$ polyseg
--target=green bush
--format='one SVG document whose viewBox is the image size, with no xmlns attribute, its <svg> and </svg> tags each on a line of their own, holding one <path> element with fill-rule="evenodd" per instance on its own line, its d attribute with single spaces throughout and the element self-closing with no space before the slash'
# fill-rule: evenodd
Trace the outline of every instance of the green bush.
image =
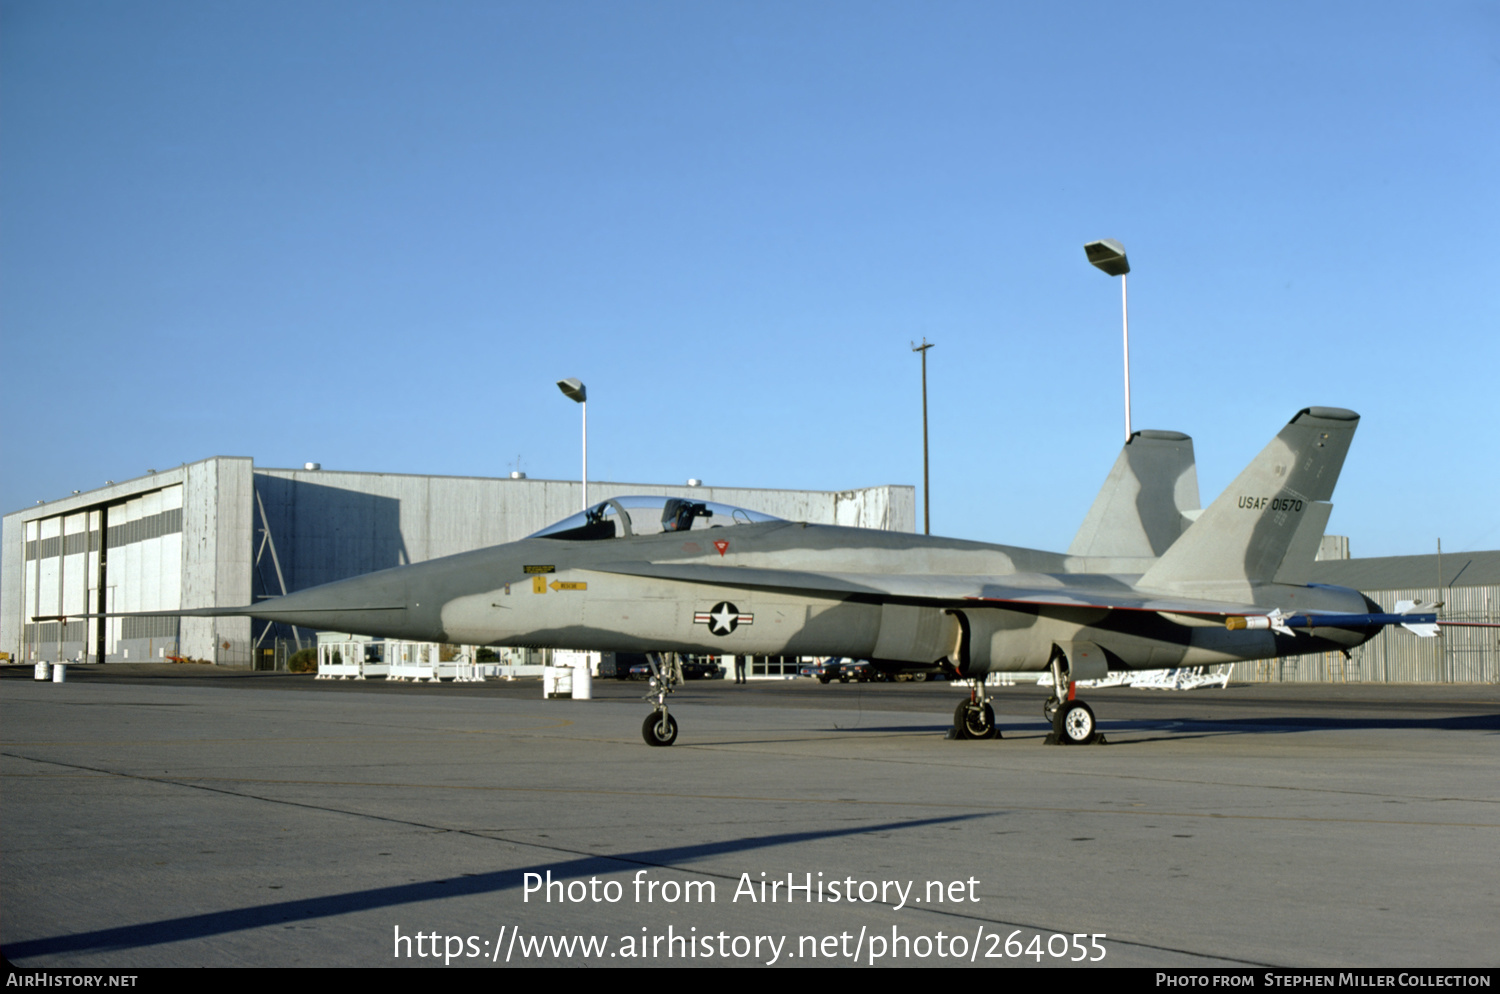
<svg viewBox="0 0 1500 994">
<path fill-rule="evenodd" d="M 313 648 L 305 648 L 297 651 L 289 657 L 287 667 L 289 672 L 296 673 L 304 673 L 315 672 L 317 668 L 317 650 Z"/>
</svg>

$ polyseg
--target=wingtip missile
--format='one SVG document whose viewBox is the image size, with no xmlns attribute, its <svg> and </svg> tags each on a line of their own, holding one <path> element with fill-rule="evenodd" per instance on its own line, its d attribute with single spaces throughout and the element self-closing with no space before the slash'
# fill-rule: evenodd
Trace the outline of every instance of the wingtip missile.
<svg viewBox="0 0 1500 994">
<path fill-rule="evenodd" d="M 1265 615 L 1228 616 L 1225 620 L 1225 627 L 1232 631 L 1272 630 L 1287 635 L 1299 634 L 1295 629 L 1303 629 L 1304 634 L 1316 628 L 1376 629 L 1391 625 L 1398 625 L 1422 637 L 1431 637 L 1438 634 L 1437 614 L 1417 614 L 1412 612 L 1351 614 L 1331 613 L 1284 615 L 1277 609 Z"/>
</svg>

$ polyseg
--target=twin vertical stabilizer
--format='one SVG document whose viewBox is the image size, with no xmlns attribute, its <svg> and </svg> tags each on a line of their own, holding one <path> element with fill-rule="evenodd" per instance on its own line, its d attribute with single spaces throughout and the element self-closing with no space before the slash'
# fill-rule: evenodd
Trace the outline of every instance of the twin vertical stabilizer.
<svg viewBox="0 0 1500 994">
<path fill-rule="evenodd" d="M 1153 558 L 1161 556 L 1183 534 L 1200 508 L 1193 444 L 1191 437 L 1177 432 L 1145 430 L 1131 434 L 1067 552 L 1071 556 L 1098 558 Z"/>
<path fill-rule="evenodd" d="M 1299 412 L 1268 445 L 1139 580 L 1140 588 L 1175 588 L 1185 584 L 1233 581 L 1251 583 L 1304 582 L 1296 578 L 1311 562 L 1331 510 L 1330 500 L 1360 417 L 1354 412 L 1338 408 L 1312 407 Z"/>
</svg>

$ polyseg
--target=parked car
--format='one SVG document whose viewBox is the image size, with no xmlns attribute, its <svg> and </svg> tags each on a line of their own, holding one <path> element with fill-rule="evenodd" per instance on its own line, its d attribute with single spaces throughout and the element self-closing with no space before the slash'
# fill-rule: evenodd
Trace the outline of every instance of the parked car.
<svg viewBox="0 0 1500 994">
<path fill-rule="evenodd" d="M 879 678 L 877 671 L 865 660 L 857 660 L 841 657 L 831 657 L 825 661 L 804 666 L 799 671 L 799 675 L 813 677 L 826 684 L 836 679 L 840 682 L 865 682 Z"/>
<path fill-rule="evenodd" d="M 685 655 L 681 658 L 683 680 L 712 678 L 722 676 L 724 670 L 718 663 L 716 657 Z M 629 679 L 650 679 L 651 671 L 649 663 L 643 661 L 629 667 Z"/>
<path fill-rule="evenodd" d="M 839 659 L 834 658 L 824 661 L 803 665 L 799 670 L 799 676 L 814 678 L 825 684 L 838 677 L 841 668 Z"/>
<path fill-rule="evenodd" d="M 867 660 L 845 660 L 841 667 L 839 678 L 842 682 L 867 682 L 878 679 L 878 672 Z"/>
<path fill-rule="evenodd" d="M 701 679 L 722 677 L 724 668 L 718 664 L 716 657 L 688 655 L 683 657 L 683 673 L 684 679 Z"/>
</svg>

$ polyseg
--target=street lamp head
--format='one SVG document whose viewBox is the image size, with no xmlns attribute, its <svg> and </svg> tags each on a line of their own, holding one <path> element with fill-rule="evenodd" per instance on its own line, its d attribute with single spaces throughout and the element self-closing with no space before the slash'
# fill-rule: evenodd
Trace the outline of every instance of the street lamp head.
<svg viewBox="0 0 1500 994">
<path fill-rule="evenodd" d="M 563 380 L 557 381 L 557 386 L 568 398 L 580 403 L 586 402 L 586 387 L 577 377 Z"/>
<path fill-rule="evenodd" d="M 1085 250 L 1090 263 L 1110 276 L 1122 276 L 1129 273 L 1130 268 L 1125 249 L 1117 240 L 1105 239 L 1085 244 Z"/>
</svg>

